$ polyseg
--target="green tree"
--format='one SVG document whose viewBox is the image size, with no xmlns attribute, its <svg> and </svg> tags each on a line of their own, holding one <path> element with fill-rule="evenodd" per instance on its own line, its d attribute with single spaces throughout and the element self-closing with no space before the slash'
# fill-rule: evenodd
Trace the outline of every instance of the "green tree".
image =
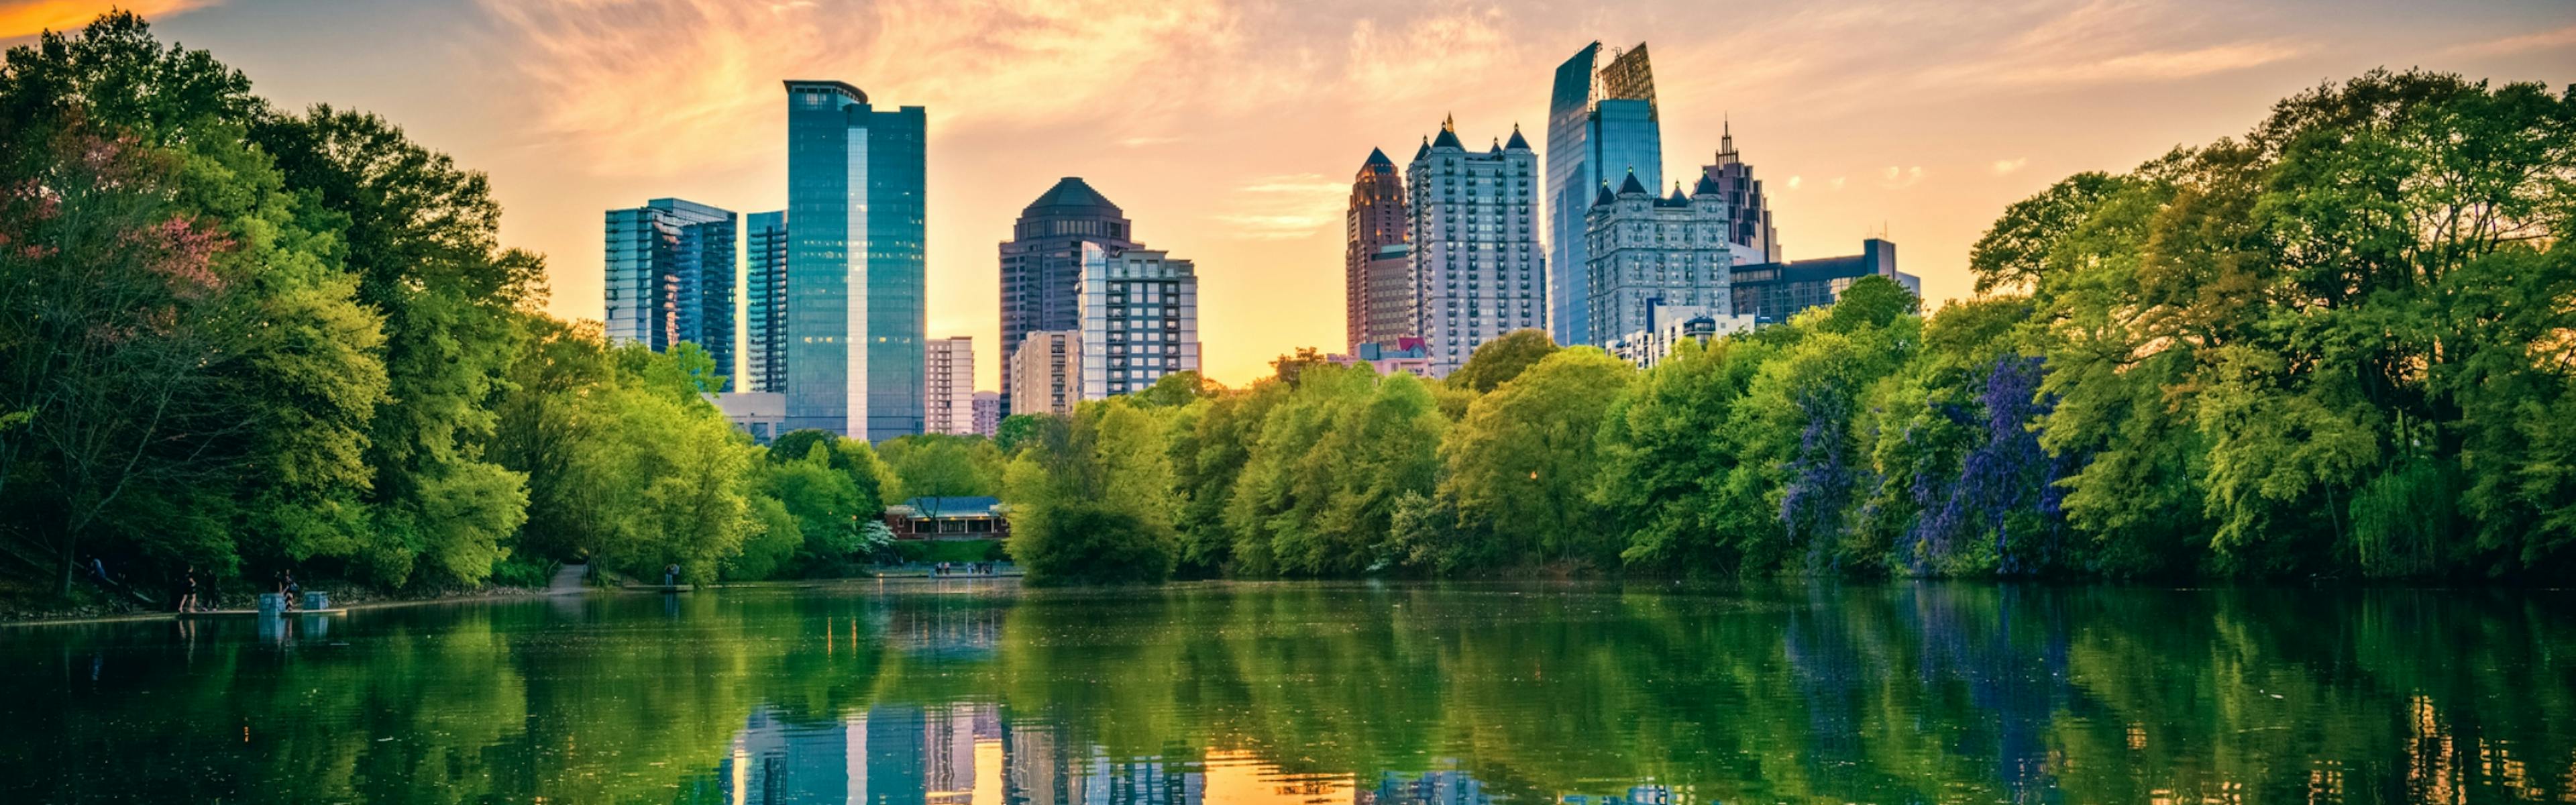
<svg viewBox="0 0 2576 805">
<path fill-rule="evenodd" d="M 1521 329 L 1478 345 L 1465 364 L 1447 378 L 1449 385 L 1472 390 L 1478 394 L 1489 393 L 1560 349 L 1542 329 Z"/>
<path fill-rule="evenodd" d="M 1622 547 L 1588 493 L 1595 487 L 1601 463 L 1597 432 L 1613 401 L 1636 374 L 1631 366 L 1596 349 L 1585 347 L 1553 352 L 1492 393 L 1478 399 L 1440 448 L 1447 475 L 1438 488 L 1455 503 L 1468 529 L 1491 537 L 1471 564 L 1558 560 L 1608 564 Z"/>
</svg>

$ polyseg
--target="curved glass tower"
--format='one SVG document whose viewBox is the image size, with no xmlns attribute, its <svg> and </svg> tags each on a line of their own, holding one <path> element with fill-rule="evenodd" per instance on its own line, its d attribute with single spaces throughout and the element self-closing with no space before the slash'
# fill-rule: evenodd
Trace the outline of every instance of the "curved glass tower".
<svg viewBox="0 0 2576 805">
<path fill-rule="evenodd" d="M 1598 344 L 1588 322 L 1589 291 L 1586 280 L 1585 214 L 1604 182 L 1616 185 L 1632 172 L 1645 187 L 1661 187 L 1659 116 L 1645 43 L 1601 61 L 1603 46 L 1596 41 L 1585 46 L 1556 70 L 1551 96 L 1545 171 L 1545 195 L 1549 256 L 1547 270 L 1548 330 L 1559 344 Z"/>
<path fill-rule="evenodd" d="M 925 126 L 922 106 L 876 111 L 862 91 L 841 81 L 785 81 L 788 98 L 788 210 L 784 315 L 786 330 L 785 429 L 818 428 L 875 442 L 924 431 L 925 284 Z"/>
</svg>

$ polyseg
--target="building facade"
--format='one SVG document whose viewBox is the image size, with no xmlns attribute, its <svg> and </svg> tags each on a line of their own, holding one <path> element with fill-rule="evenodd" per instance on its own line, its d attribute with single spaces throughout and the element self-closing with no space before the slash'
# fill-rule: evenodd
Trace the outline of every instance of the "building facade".
<svg viewBox="0 0 2576 805">
<path fill-rule="evenodd" d="M 1546 326 L 1547 266 L 1538 223 L 1537 157 L 1516 127 L 1508 143 L 1496 143 L 1487 153 L 1465 151 L 1451 122 L 1444 121 L 1437 138 L 1426 141 L 1408 167 L 1414 330 L 1429 349 L 1434 376 L 1445 376 L 1463 364 L 1476 346 L 1515 330 Z"/>
<path fill-rule="evenodd" d="M 1654 304 L 1648 308 L 1646 328 L 1610 341 L 1604 345 L 1606 351 L 1643 369 L 1651 369 L 1663 361 L 1683 340 L 1694 341 L 1704 345 L 1714 338 L 1750 330 L 1757 324 L 1751 315 L 1729 315 L 1707 306 Z"/>
<path fill-rule="evenodd" d="M 1647 188 L 1662 185 L 1659 115 L 1646 44 L 1606 54 L 1598 41 L 1586 45 L 1556 70 L 1550 99 L 1545 197 L 1548 210 L 1548 331 L 1559 344 L 1596 343 L 1588 317 L 1586 215 L 1600 186 L 1633 172 Z"/>
<path fill-rule="evenodd" d="M 975 391 L 972 396 L 970 406 L 973 434 L 991 438 L 997 435 L 999 422 L 1003 415 L 1001 396 L 997 391 Z"/>
<path fill-rule="evenodd" d="M 1604 187 L 1587 213 L 1587 314 L 1602 347 L 1636 332 L 1651 329 L 1650 310 L 1657 305 L 1695 306 L 1723 317 L 1732 313 L 1730 277 L 1734 256 L 1729 240 L 1730 212 L 1713 181 L 1703 177 L 1689 196 L 1677 185 L 1667 197 L 1657 198 L 1632 173 L 1615 192 Z"/>
<path fill-rule="evenodd" d="M 1329 362 L 1341 365 L 1368 364 L 1382 377 L 1400 372 L 1426 377 L 1432 375 L 1430 352 L 1420 338 L 1403 338 L 1387 343 L 1365 342 L 1357 345 L 1351 354 L 1330 354 L 1324 358 Z"/>
<path fill-rule="evenodd" d="M 1730 123 L 1723 130 L 1720 148 L 1713 163 L 1702 168 L 1703 179 L 1714 183 L 1730 211 L 1730 241 L 1739 246 L 1747 259 L 1739 259 L 1743 263 L 1778 263 L 1782 261 L 1782 251 L 1761 181 L 1754 177 L 1752 166 L 1743 162 L 1732 141 Z"/>
<path fill-rule="evenodd" d="M 1197 280 L 1193 263 L 1156 250 L 1132 249 L 1114 253 L 1097 245 L 1086 244 L 1081 282 L 1080 399 L 1101 399 L 1143 390 L 1167 374 L 1200 369 L 1197 310 Z"/>
<path fill-rule="evenodd" d="M 1874 275 L 1888 277 L 1918 296 L 1921 292 L 1920 279 L 1897 269 L 1894 243 L 1876 238 L 1865 240 L 1861 255 L 1735 266 L 1731 279 L 1734 313 L 1753 315 L 1763 324 L 1785 322 L 1803 310 L 1833 304 L 1845 288 L 1861 277 Z"/>
<path fill-rule="evenodd" d="M 1346 342 L 1353 349 L 1364 342 L 1389 342 L 1412 335 L 1402 298 L 1410 292 L 1408 230 L 1405 192 L 1400 171 L 1382 151 L 1374 148 L 1355 178 L 1346 213 Z"/>
<path fill-rule="evenodd" d="M 974 433 L 974 351 L 971 336 L 956 336 L 928 340 L 925 358 L 925 432 L 961 435 Z"/>
<path fill-rule="evenodd" d="M 605 215 L 605 260 L 604 317 L 607 335 L 615 342 L 644 344 L 658 353 L 682 342 L 696 343 L 715 360 L 721 375 L 735 375 L 735 255 L 738 215 L 734 212 L 676 198 L 662 198 L 634 208 L 608 210 Z"/>
<path fill-rule="evenodd" d="M 786 254 L 788 246 L 784 211 L 752 213 L 745 217 L 744 248 L 746 295 L 745 323 L 741 345 L 745 355 L 743 373 L 745 380 L 736 387 L 761 392 L 784 393 L 786 359 Z"/>
<path fill-rule="evenodd" d="M 1000 355 L 1005 356 L 1005 374 L 1010 372 L 1009 361 L 1028 334 L 1041 331 L 1069 331 L 1081 328 L 1079 289 L 1085 244 L 1118 251 L 1140 247 L 1132 238 L 1131 224 L 1118 206 L 1077 177 L 1064 177 L 1025 208 L 1014 226 L 1012 240 L 1000 243 Z M 1004 411 L 1018 412 L 1010 399 L 1015 390 L 1005 386 Z"/>
<path fill-rule="evenodd" d="M 782 391 L 786 396 L 788 429 L 818 428 L 875 442 L 923 431 L 925 308 L 925 114 L 920 106 L 879 112 L 860 89 L 840 81 L 785 81 L 788 99 L 788 237 L 784 307 L 787 363 Z"/>
<path fill-rule="evenodd" d="M 1007 366 L 1007 414 L 1063 415 L 1071 413 L 1075 403 L 1081 399 L 1081 335 L 1079 330 L 1036 331 L 1025 334 Z"/>
</svg>

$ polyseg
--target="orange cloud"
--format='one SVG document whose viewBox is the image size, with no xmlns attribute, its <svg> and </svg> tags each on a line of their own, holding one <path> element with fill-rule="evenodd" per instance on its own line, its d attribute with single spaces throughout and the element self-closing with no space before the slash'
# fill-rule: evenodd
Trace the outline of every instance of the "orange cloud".
<svg viewBox="0 0 2576 805">
<path fill-rule="evenodd" d="M 0 0 L 0 39 L 13 39 L 37 34 L 47 30 L 69 30 L 79 28 L 110 10 L 123 9 L 154 19 L 216 4 L 220 0 L 118 0 L 114 2 L 94 2 L 86 0 Z"/>
</svg>

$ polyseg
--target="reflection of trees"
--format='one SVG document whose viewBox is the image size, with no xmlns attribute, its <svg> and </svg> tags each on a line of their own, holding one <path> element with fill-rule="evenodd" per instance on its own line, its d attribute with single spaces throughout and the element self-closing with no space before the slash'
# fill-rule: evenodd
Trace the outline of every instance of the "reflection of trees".
<svg viewBox="0 0 2576 805">
<path fill-rule="evenodd" d="M 2268 800 L 2548 799 L 2567 796 L 2576 691 L 2553 647 L 2576 644 L 2564 597 L 2541 593 L 2183 591 L 1931 585 L 1776 590 L 1624 592 L 1595 587 L 1233 584 L 1009 595 L 813 595 L 751 591 L 663 599 L 600 595 L 568 608 L 534 602 L 360 612 L 322 637 L 259 642 L 247 622 L 202 624 L 193 642 L 147 625 L 79 627 L 7 634 L 10 749 L 0 753 L 0 800 L 50 802 L 109 796 L 161 800 L 291 798 L 453 802 L 544 796 L 581 802 L 720 801 L 765 778 L 779 791 L 843 791 L 863 775 L 870 789 L 943 803 L 985 784 L 1030 803 L 1183 802 L 1205 795 L 1202 757 L 1243 752 L 1275 765 L 1278 779 L 1347 779 L 1371 801 L 1544 801 L 1668 792 L 1676 802 L 1823 800 L 2130 801 L 2213 796 Z"/>
</svg>

